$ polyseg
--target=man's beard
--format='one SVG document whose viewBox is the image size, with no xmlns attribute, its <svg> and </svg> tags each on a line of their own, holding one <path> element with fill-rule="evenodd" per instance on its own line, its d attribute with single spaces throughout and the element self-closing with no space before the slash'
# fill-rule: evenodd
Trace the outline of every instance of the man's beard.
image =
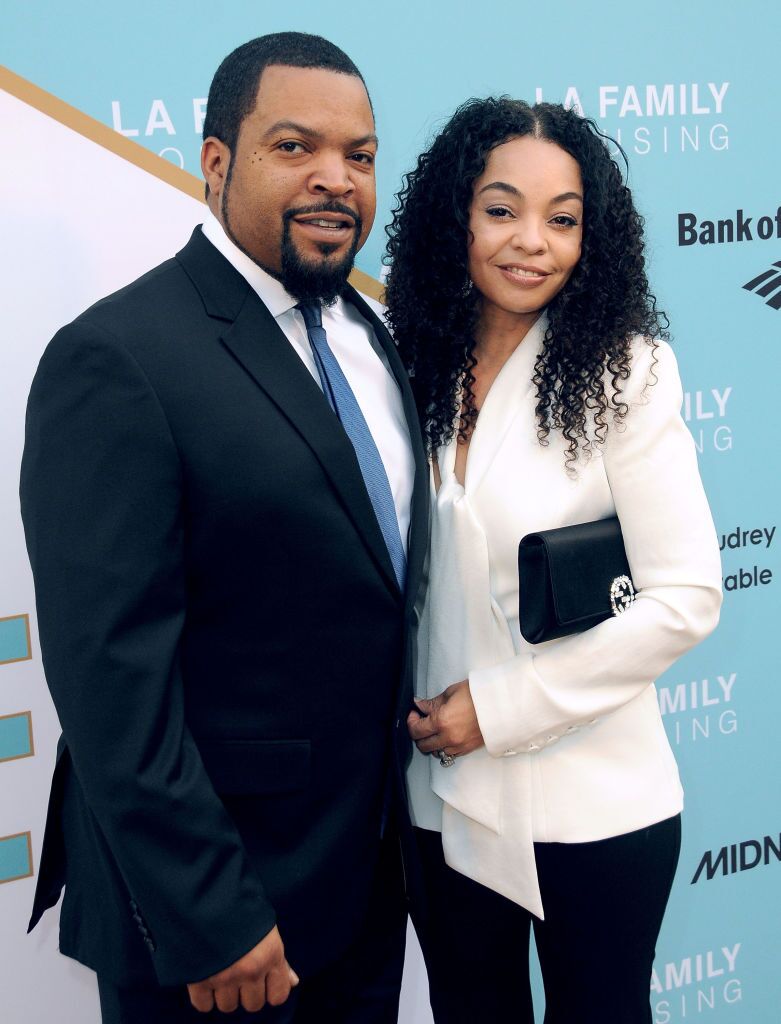
<svg viewBox="0 0 781 1024">
<path fill-rule="evenodd" d="M 335 201 L 288 210 L 283 215 L 283 227 L 280 252 L 280 269 L 276 270 L 262 263 L 241 245 L 231 228 L 228 216 L 228 197 L 233 166 L 231 162 L 224 188 L 222 212 L 226 232 L 236 246 L 266 272 L 281 282 L 289 294 L 302 302 L 319 302 L 325 305 L 332 305 L 343 290 L 353 266 L 362 231 L 362 220 L 358 213 Z M 304 260 L 292 240 L 290 232 L 290 222 L 297 216 L 327 212 L 344 214 L 355 224 L 352 244 L 342 259 L 335 264 L 326 258 L 339 247 L 325 242 L 317 245 L 324 259 L 320 263 L 308 262 Z"/>
<path fill-rule="evenodd" d="M 319 302 L 330 306 L 342 292 L 353 266 L 362 227 L 361 219 L 357 214 L 338 203 L 332 202 L 318 206 L 286 211 L 283 217 L 283 230 L 281 242 L 281 268 L 279 274 L 275 274 L 289 293 L 301 302 Z M 337 263 L 326 258 L 339 247 L 324 242 L 317 245 L 324 259 L 319 263 L 303 259 L 291 237 L 290 225 L 293 218 L 300 215 L 326 212 L 346 214 L 355 222 L 353 239 L 349 249 Z"/>
</svg>

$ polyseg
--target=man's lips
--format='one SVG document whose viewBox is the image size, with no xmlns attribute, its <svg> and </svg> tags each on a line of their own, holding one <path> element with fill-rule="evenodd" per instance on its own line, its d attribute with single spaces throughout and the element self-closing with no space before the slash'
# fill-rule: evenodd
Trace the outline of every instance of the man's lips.
<svg viewBox="0 0 781 1024">
<path fill-rule="evenodd" d="M 343 228 L 355 228 L 355 219 L 341 214 L 336 214 L 322 213 L 320 214 L 315 214 L 296 216 L 292 218 L 297 223 L 317 226 L 332 230 Z"/>
<path fill-rule="evenodd" d="M 322 213 L 296 215 L 291 218 L 297 226 L 297 231 L 305 237 L 316 243 L 321 243 L 325 242 L 338 245 L 348 244 L 354 239 L 357 228 L 357 221 L 347 215 L 338 213 L 322 212 Z"/>
<path fill-rule="evenodd" d="M 335 213 L 323 211 L 322 213 L 303 213 L 290 218 L 296 223 L 310 236 L 317 239 L 329 238 L 335 241 L 352 236 L 357 226 L 355 218 L 343 213 Z"/>
</svg>

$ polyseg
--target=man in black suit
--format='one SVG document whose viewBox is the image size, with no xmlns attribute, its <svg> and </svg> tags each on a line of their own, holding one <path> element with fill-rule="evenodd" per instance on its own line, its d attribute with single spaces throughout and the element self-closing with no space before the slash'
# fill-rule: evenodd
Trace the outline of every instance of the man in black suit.
<svg viewBox="0 0 781 1024">
<path fill-rule="evenodd" d="M 42 358 L 30 396 L 21 492 L 47 679 L 63 726 L 31 928 L 64 887 L 60 950 L 97 970 L 104 1022 L 172 1023 L 233 1011 L 260 1021 L 396 1021 L 406 919 L 398 833 L 408 827 L 402 800 L 415 602 L 427 540 L 427 473 L 410 388 L 385 326 L 346 279 L 374 218 L 376 138 L 371 104 L 358 69 L 341 50 L 319 37 L 283 32 L 252 41 L 225 58 L 210 88 L 202 158 L 210 213 L 180 253 L 127 287 L 99 302 L 58 333 Z"/>
</svg>

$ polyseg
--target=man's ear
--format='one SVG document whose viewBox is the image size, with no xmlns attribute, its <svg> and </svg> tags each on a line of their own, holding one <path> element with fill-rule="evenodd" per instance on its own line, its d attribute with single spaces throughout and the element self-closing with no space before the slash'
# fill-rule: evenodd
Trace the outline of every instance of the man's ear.
<svg viewBox="0 0 781 1024">
<path fill-rule="evenodd" d="M 221 194 L 227 174 L 231 156 L 230 150 L 225 143 L 213 136 L 208 136 L 203 143 L 201 153 L 201 166 L 203 175 L 211 195 L 218 199 Z"/>
</svg>

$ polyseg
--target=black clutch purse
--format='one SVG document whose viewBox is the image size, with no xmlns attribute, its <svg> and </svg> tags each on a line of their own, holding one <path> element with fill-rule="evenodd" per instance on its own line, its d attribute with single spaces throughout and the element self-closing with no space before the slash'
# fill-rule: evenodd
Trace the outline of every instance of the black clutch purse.
<svg viewBox="0 0 781 1024">
<path fill-rule="evenodd" d="M 518 546 L 520 634 L 530 643 L 536 644 L 587 630 L 613 615 L 621 614 L 635 601 L 635 594 L 618 517 L 525 535 Z"/>
</svg>

